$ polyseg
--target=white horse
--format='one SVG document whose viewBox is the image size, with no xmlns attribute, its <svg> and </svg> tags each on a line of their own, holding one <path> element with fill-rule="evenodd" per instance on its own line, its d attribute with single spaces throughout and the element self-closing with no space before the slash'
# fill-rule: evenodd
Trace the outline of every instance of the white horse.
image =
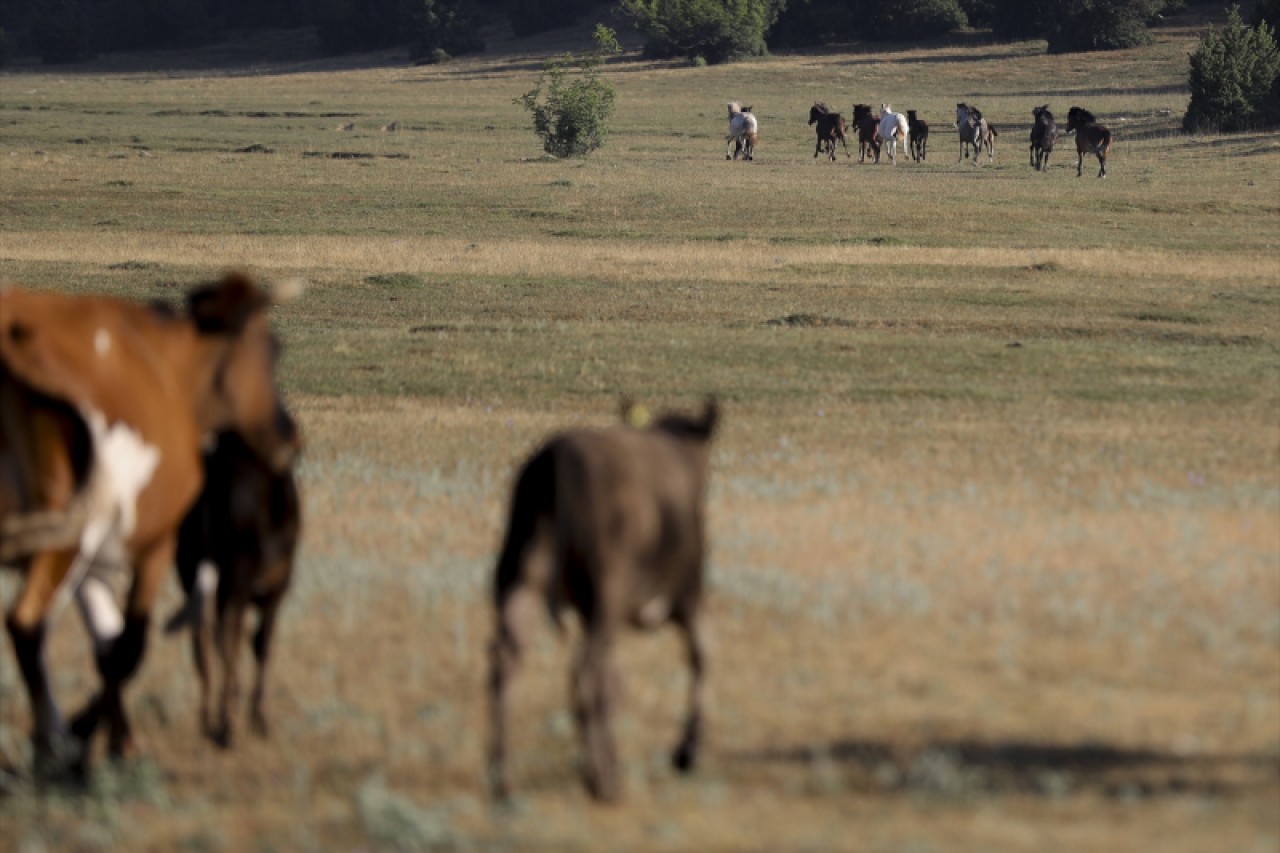
<svg viewBox="0 0 1280 853">
<path fill-rule="evenodd" d="M 758 128 L 757 118 L 751 112 L 752 106 L 743 108 L 737 101 L 728 103 L 729 130 L 726 140 L 726 159 L 737 159 L 740 152 L 747 161 L 753 160 Z"/>
<path fill-rule="evenodd" d="M 896 165 L 896 149 L 897 143 L 901 142 L 904 152 L 908 150 L 909 125 L 905 115 L 893 112 L 891 106 L 881 103 L 880 135 L 883 143 L 887 148 L 892 164 Z"/>
</svg>

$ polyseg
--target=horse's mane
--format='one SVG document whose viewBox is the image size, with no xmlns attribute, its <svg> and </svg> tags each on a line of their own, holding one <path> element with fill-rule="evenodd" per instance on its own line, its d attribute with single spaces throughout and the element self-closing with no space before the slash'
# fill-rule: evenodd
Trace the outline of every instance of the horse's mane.
<svg viewBox="0 0 1280 853">
<path fill-rule="evenodd" d="M 1096 123 L 1096 119 L 1092 113 L 1086 109 L 1073 106 L 1070 112 L 1075 115 L 1078 121 L 1084 123 L 1092 124 Z"/>
<path fill-rule="evenodd" d="M 728 111 L 730 116 L 743 112 L 740 103 L 741 102 L 733 101 L 728 103 Z"/>
<path fill-rule="evenodd" d="M 822 114 L 829 114 L 829 109 L 824 102 L 818 101 L 813 104 L 812 110 L 815 110 Z"/>
</svg>

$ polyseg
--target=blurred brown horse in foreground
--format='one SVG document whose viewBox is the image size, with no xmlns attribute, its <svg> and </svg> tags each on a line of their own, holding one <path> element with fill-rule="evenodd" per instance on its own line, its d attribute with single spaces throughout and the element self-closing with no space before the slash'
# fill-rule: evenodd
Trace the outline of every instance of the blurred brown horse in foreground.
<svg viewBox="0 0 1280 853">
<path fill-rule="evenodd" d="M 581 618 L 583 635 L 572 676 L 571 699 L 585 755 L 585 780 L 592 795 L 603 801 L 618 801 L 623 790 L 611 722 L 619 688 L 612 652 L 618 635 L 627 625 L 644 630 L 673 622 L 684 636 L 692 678 L 684 731 L 671 759 L 678 770 L 687 771 L 694 765 L 702 730 L 702 700 L 706 655 L 701 622 L 705 555 L 704 507 L 709 469 L 710 442 L 719 418 L 716 404 L 709 400 L 700 416 L 667 413 L 645 428 L 576 429 L 554 435 L 523 465 L 516 478 L 505 539 L 497 565 L 495 579 L 496 635 L 491 648 L 490 693 L 492 739 L 489 754 L 489 772 L 493 795 L 504 800 L 509 792 L 505 763 L 509 689 L 525 642 L 524 617 L 541 602 L 559 625 L 562 611 L 571 607 Z"/>
</svg>

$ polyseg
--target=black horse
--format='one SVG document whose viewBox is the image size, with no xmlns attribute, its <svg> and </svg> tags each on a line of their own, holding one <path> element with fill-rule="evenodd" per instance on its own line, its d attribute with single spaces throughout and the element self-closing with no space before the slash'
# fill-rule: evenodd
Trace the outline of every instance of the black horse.
<svg viewBox="0 0 1280 853">
<path fill-rule="evenodd" d="M 835 144 L 837 139 L 844 148 L 846 157 L 850 157 L 844 134 L 847 125 L 841 113 L 832 113 L 823 102 L 817 102 L 811 107 L 808 124 L 815 125 L 816 137 L 815 158 L 821 153 L 826 153 L 833 162 L 836 158 Z"/>
<path fill-rule="evenodd" d="M 1039 171 L 1047 171 L 1049 157 L 1053 150 L 1059 131 L 1052 114 L 1047 105 L 1033 108 L 1034 124 L 1030 133 L 1030 147 L 1029 151 L 1030 165 Z"/>
<path fill-rule="evenodd" d="M 907 110 L 910 151 L 913 161 L 922 162 L 926 159 L 929 126 L 926 121 L 918 119 L 916 110 Z"/>
</svg>

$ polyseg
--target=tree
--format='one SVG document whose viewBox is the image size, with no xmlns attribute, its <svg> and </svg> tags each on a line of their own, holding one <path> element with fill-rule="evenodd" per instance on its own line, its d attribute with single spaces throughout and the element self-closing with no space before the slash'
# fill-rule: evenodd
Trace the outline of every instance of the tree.
<svg viewBox="0 0 1280 853">
<path fill-rule="evenodd" d="M 1152 39 L 1147 24 L 1164 6 L 1164 0 L 1074 0 L 1069 3 L 1049 4 L 1048 30 L 1043 35 L 1048 41 L 1049 53 L 1056 53 L 1120 49 L 1149 43 Z"/>
<path fill-rule="evenodd" d="M 1280 109 L 1277 104 L 1277 93 L 1280 89 L 1280 49 L 1277 45 L 1273 28 L 1264 22 L 1252 28 L 1244 25 L 1237 5 L 1229 8 L 1227 21 L 1223 29 L 1210 28 L 1190 58 L 1189 84 L 1191 97 L 1183 122 L 1184 129 L 1190 131 L 1214 129 L 1225 131 L 1241 130 L 1280 121 Z"/>
<path fill-rule="evenodd" d="M 767 50 L 765 36 L 785 6 L 786 0 L 620 0 L 618 9 L 633 21 L 637 27 L 647 38 L 646 51 L 649 55 L 663 57 L 679 56 L 716 63 L 765 54 Z"/>
<path fill-rule="evenodd" d="M 410 45 L 410 59 L 416 62 L 435 62 L 454 56 L 485 51 L 485 43 L 480 36 L 473 10 L 462 0 L 419 0 L 419 9 L 413 25 L 417 35 Z"/>
<path fill-rule="evenodd" d="M 866 5 L 867 36 L 871 38 L 905 40 L 934 37 L 967 26 L 967 17 L 957 0 L 901 0 L 895 3 L 872 2 Z"/>
<path fill-rule="evenodd" d="M 548 59 L 536 86 L 514 101 L 532 114 L 535 132 L 542 139 L 544 151 L 557 157 L 582 157 L 603 145 L 608 133 L 608 121 L 613 111 L 616 94 L 612 86 L 599 79 L 599 70 L 606 54 L 620 52 L 615 32 L 604 25 L 597 25 L 594 36 L 597 47 L 592 53 L 577 60 L 570 52 L 558 59 Z"/>
</svg>

